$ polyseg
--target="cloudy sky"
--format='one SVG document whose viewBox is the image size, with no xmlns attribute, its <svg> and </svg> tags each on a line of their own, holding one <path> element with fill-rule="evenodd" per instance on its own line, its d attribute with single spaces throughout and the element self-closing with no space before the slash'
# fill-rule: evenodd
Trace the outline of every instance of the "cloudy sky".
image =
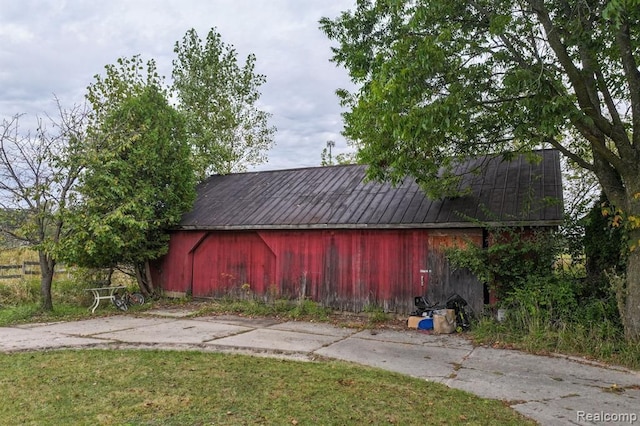
<svg viewBox="0 0 640 426">
<path fill-rule="evenodd" d="M 162 74 L 170 78 L 174 44 L 181 39 L 188 29 L 194 28 L 203 40 L 214 26 L 225 43 L 236 48 L 241 64 L 250 52 L 257 56 L 256 72 L 266 75 L 267 81 L 261 88 L 260 108 L 272 114 L 271 124 L 277 127 L 276 146 L 269 154 L 269 163 L 256 169 L 274 169 L 303 167 L 319 165 L 321 151 L 329 140 L 336 141 L 335 154 L 349 150 L 342 135 L 341 111 L 335 89 L 351 87 L 346 71 L 329 62 L 331 43 L 318 28 L 318 20 L 324 16 L 332 18 L 353 7 L 355 0 L 104 0 L 0 0 L 0 118 L 5 119 L 19 113 L 26 113 L 28 118 L 55 112 L 54 95 L 65 108 L 82 102 L 86 87 L 93 81 L 93 76 L 103 72 L 105 64 L 114 64 L 117 58 L 140 54 L 144 60 L 155 59 Z"/>
</svg>

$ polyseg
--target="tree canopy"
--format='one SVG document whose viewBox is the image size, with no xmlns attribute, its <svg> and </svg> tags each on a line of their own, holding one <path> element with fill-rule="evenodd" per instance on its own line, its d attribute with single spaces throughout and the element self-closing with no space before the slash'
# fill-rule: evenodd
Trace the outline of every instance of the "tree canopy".
<svg viewBox="0 0 640 426">
<path fill-rule="evenodd" d="M 638 171 L 637 152 L 640 133 L 632 131 L 640 124 L 640 77 L 637 67 L 639 9 L 621 4 L 618 23 L 603 16 L 607 2 L 479 1 L 359 1 L 354 11 L 344 13 L 334 20 L 323 18 L 320 26 L 330 38 L 338 42 L 333 59 L 346 67 L 359 88 L 356 92 L 338 91 L 343 103 L 351 109 L 345 115 L 345 135 L 361 144 L 360 157 L 371 165 L 375 176 L 394 179 L 410 174 L 422 180 L 429 191 L 440 193 L 438 175 L 453 156 L 549 146 L 559 149 L 575 162 L 595 172 L 618 205 L 625 205 L 624 184 L 620 175 Z"/>
<path fill-rule="evenodd" d="M 40 287 L 42 306 L 45 310 L 53 310 L 51 290 L 56 260 L 55 250 L 66 232 L 69 209 L 77 202 L 75 188 L 84 165 L 76 159 L 86 140 L 86 111 L 78 107 L 66 111 L 58 104 L 59 118 L 46 121 L 39 118 L 36 133 L 22 134 L 20 128 L 20 114 L 9 120 L 3 120 L 0 126 L 0 234 L 14 242 L 32 247 L 38 254 L 41 276 Z"/>
<path fill-rule="evenodd" d="M 360 160 L 370 165 L 371 177 L 397 181 L 411 174 L 431 196 L 447 196 L 457 183 L 451 169 L 456 157 L 485 153 L 510 154 L 542 147 L 553 147 L 561 152 L 572 162 L 594 173 L 608 198 L 625 218 L 633 249 L 640 240 L 640 35 L 640 4 L 637 0 L 583 1 L 562 0 L 474 1 L 359 0 L 354 10 L 344 12 L 335 19 L 324 18 L 320 21 L 321 29 L 336 43 L 333 60 L 346 67 L 358 88 L 353 92 L 337 91 L 348 111 L 344 115 L 346 136 L 358 143 Z M 628 337 L 640 338 L 640 249 L 628 261 L 624 317 Z"/>
<path fill-rule="evenodd" d="M 88 267 L 114 267 L 118 265 L 134 266 L 142 292 L 153 294 L 154 290 L 145 268 L 145 263 L 166 253 L 169 237 L 165 230 L 179 222 L 182 214 L 190 208 L 195 198 L 195 178 L 190 160 L 190 151 L 186 141 L 182 116 L 166 102 L 168 101 L 155 84 L 136 88 L 134 95 L 123 98 L 102 116 L 99 127 L 93 133 L 98 143 L 88 148 L 85 153 L 86 171 L 83 175 L 78 189 L 83 201 L 73 218 L 72 224 L 73 232 L 60 252 L 80 265 Z"/>
<path fill-rule="evenodd" d="M 144 63 L 139 55 L 118 59 L 115 64 L 106 65 L 104 75 L 97 75 L 87 91 L 87 98 L 92 108 L 89 140 L 83 153 L 86 169 L 78 189 L 83 200 L 74 217 L 72 237 L 66 240 L 59 254 L 75 263 L 91 267 L 133 266 L 141 289 L 147 296 L 155 293 L 146 263 L 165 253 L 168 247 L 167 229 L 178 223 L 181 215 L 189 209 L 195 197 L 195 184 L 210 173 L 225 173 L 242 170 L 249 164 L 257 164 L 265 160 L 265 151 L 271 147 L 274 129 L 267 125 L 268 114 L 257 109 L 255 104 L 259 97 L 258 87 L 265 81 L 264 76 L 255 74 L 255 56 L 249 55 L 243 68 L 238 65 L 235 51 L 223 43 L 219 34 L 212 29 L 204 45 L 193 29 L 186 33 L 182 43 L 176 43 L 172 87 L 167 86 L 159 74 L 154 59 Z"/>
<path fill-rule="evenodd" d="M 266 161 L 266 153 L 273 145 L 273 135 L 276 129 L 268 124 L 269 114 L 259 109 L 256 104 L 260 96 L 259 88 L 266 80 L 265 76 L 255 73 L 255 55 L 248 55 L 242 67 L 238 62 L 237 53 L 233 47 L 225 44 L 215 29 L 210 30 L 204 43 L 199 37 L 195 30 L 191 29 L 185 35 L 182 42 L 176 42 L 174 51 L 178 56 L 173 62 L 173 91 L 178 102 L 178 108 L 186 117 L 187 129 L 197 174 L 201 179 L 213 173 L 223 174 L 246 170 L 247 165 L 261 164 Z"/>
</svg>

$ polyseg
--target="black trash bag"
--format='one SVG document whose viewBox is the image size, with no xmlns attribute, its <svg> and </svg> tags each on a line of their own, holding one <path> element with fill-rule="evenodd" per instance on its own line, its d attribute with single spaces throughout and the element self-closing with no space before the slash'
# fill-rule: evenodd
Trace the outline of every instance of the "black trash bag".
<svg viewBox="0 0 640 426">
<path fill-rule="evenodd" d="M 456 293 L 448 298 L 445 304 L 446 309 L 453 309 L 455 312 L 457 326 L 463 328 L 461 329 L 466 330 L 470 327 L 470 323 L 473 316 L 473 312 L 471 308 L 466 301 L 466 300 Z"/>
<path fill-rule="evenodd" d="M 414 296 L 414 304 L 416 308 L 410 315 L 413 316 L 432 316 L 432 313 L 434 310 L 441 309 L 440 305 L 430 303 L 427 298 L 423 296 Z"/>
</svg>

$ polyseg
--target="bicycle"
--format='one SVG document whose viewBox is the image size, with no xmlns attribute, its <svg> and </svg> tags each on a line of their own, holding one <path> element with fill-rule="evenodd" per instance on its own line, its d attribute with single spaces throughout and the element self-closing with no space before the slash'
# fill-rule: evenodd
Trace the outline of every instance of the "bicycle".
<svg viewBox="0 0 640 426">
<path fill-rule="evenodd" d="M 130 306 L 137 305 L 142 305 L 145 301 L 144 297 L 141 293 L 135 292 L 131 292 L 126 289 L 118 291 L 113 294 L 112 301 L 116 308 L 122 311 L 127 311 Z"/>
</svg>

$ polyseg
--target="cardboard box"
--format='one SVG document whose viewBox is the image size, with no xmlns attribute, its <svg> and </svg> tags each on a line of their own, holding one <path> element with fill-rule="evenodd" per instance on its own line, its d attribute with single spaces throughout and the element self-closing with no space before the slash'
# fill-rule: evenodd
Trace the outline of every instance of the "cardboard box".
<svg viewBox="0 0 640 426">
<path fill-rule="evenodd" d="M 433 316 L 434 333 L 439 334 L 448 334 L 453 333 L 456 329 L 456 325 L 455 310 L 451 309 L 444 309 L 440 310 L 434 311 Z"/>
<path fill-rule="evenodd" d="M 418 329 L 418 323 L 425 317 L 419 316 L 410 316 L 407 321 L 407 324 L 408 328 Z"/>
</svg>

